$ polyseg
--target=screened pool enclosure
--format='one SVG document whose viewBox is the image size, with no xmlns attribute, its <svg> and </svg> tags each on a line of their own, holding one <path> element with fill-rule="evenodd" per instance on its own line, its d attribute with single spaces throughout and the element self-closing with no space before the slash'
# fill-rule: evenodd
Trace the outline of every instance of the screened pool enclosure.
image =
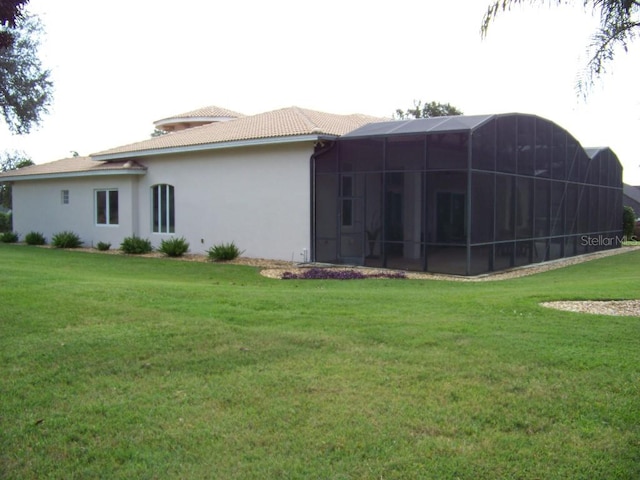
<svg viewBox="0 0 640 480">
<path fill-rule="evenodd" d="M 607 148 L 585 150 L 568 132 L 550 121 L 533 115 L 510 114 L 502 115 L 442 117 L 370 124 L 318 147 L 313 158 L 313 255 L 315 261 L 466 275 L 475 275 L 620 246 L 622 203 L 622 168 L 615 154 Z"/>
</svg>

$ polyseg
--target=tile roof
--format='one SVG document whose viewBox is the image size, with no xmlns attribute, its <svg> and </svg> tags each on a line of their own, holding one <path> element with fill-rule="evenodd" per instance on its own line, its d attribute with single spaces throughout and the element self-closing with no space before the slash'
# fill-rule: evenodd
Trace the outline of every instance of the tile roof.
<svg viewBox="0 0 640 480">
<path fill-rule="evenodd" d="M 384 121 L 388 119 L 357 114 L 341 115 L 327 113 L 295 107 L 282 109 L 250 116 L 241 116 L 232 120 L 214 123 L 166 134 L 135 143 L 100 152 L 87 157 L 72 157 L 48 163 L 35 165 L 0 174 L 0 182 L 42 178 L 53 178 L 61 176 L 82 176 L 112 174 L 141 174 L 146 171 L 146 167 L 126 157 L 143 156 L 149 153 L 160 153 L 164 150 L 174 151 L 194 146 L 205 146 L 216 144 L 249 141 L 300 137 L 339 136 L 358 128 L 368 123 Z M 235 113 L 228 110 L 215 107 L 206 108 L 185 113 L 185 117 L 206 113 L 208 114 Z"/>
<path fill-rule="evenodd" d="M 146 167 L 132 161 L 120 161 L 114 162 L 96 161 L 88 157 L 71 157 L 47 163 L 28 166 L 15 170 L 0 173 L 0 181 L 9 181 L 18 180 L 28 177 L 32 178 L 43 177 L 51 178 L 62 175 L 67 176 L 71 174 L 76 174 L 76 176 L 101 174 L 142 173 L 146 171 Z"/>
<path fill-rule="evenodd" d="M 200 118 L 203 117 L 230 117 L 235 118 L 244 117 L 244 114 L 232 111 L 221 107 L 213 106 L 209 106 L 179 114 L 170 116 L 159 120 L 153 123 L 163 122 L 167 120 L 178 119 L 184 119 L 196 117 Z"/>
<path fill-rule="evenodd" d="M 199 108 L 195 110 L 191 110 L 190 112 L 180 113 L 177 115 L 172 115 L 166 118 L 181 118 L 204 117 L 235 117 L 237 118 L 246 116 L 242 113 L 235 112 L 226 108 L 218 107 L 214 105 L 209 105 L 211 106 Z"/>
<path fill-rule="evenodd" d="M 163 135 L 132 144 L 122 146 L 92 154 L 93 157 L 106 159 L 129 153 L 153 151 L 219 143 L 275 138 L 314 135 L 338 136 L 360 127 L 368 123 L 381 121 L 386 119 L 358 114 L 346 115 L 340 115 L 321 112 L 295 107 L 290 107 L 255 115 L 242 117 L 233 120 L 205 125 Z"/>
</svg>

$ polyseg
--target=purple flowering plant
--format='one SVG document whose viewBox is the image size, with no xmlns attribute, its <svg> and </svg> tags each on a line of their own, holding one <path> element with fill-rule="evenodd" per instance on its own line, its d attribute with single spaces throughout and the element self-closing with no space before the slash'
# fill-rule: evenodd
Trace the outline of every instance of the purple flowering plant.
<svg viewBox="0 0 640 480">
<path fill-rule="evenodd" d="M 407 278 L 405 272 L 390 272 L 386 273 L 377 272 L 368 274 L 358 270 L 349 269 L 347 270 L 341 270 L 321 268 L 311 268 L 299 273 L 295 273 L 287 271 L 283 273 L 281 278 L 286 280 L 307 279 L 314 280 L 325 279 L 348 280 L 372 278 L 405 279 Z"/>
</svg>

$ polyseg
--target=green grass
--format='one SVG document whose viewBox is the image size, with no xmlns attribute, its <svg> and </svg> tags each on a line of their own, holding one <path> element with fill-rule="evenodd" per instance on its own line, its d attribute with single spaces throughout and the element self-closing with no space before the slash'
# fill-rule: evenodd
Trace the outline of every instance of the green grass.
<svg viewBox="0 0 640 480">
<path fill-rule="evenodd" d="M 540 308 L 539 301 L 572 299 L 627 299 L 639 297 L 640 252 L 623 254 L 533 276 L 505 281 L 474 283 L 405 280 L 281 281 L 263 278 L 251 267 L 96 254 L 1 244 L 0 259 L 0 478 L 153 478 L 484 479 L 640 479 L 640 318 L 580 314 Z"/>
</svg>

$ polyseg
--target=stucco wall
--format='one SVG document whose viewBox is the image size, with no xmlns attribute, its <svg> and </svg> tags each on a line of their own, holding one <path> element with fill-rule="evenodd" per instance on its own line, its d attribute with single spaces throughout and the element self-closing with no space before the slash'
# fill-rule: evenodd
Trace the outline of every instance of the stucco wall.
<svg viewBox="0 0 640 480">
<path fill-rule="evenodd" d="M 53 234 L 67 230 L 72 231 L 80 236 L 86 246 L 94 246 L 98 241 L 109 242 L 117 249 L 122 239 L 134 232 L 135 213 L 126 206 L 131 205 L 138 178 L 129 176 L 100 176 L 91 178 L 78 178 L 15 182 L 13 186 L 13 215 L 14 231 L 20 234 L 21 241 L 26 233 L 33 231 L 42 232 L 49 243 Z M 119 225 L 97 225 L 95 217 L 94 193 L 96 189 L 119 189 Z M 62 204 L 62 190 L 69 190 L 69 204 Z"/>
<path fill-rule="evenodd" d="M 233 241 L 246 256 L 299 261 L 304 260 L 304 250 L 310 259 L 310 156 L 314 150 L 311 143 L 261 146 L 141 158 L 136 160 L 147 167 L 147 174 L 131 176 L 102 176 L 15 182 L 13 187 L 14 229 L 23 236 L 30 231 L 40 231 L 50 240 L 53 234 L 68 229 L 78 234 L 89 247 L 100 241 L 109 242 L 117 249 L 123 239 L 133 234 L 150 239 L 156 248 L 164 238 L 184 236 L 190 244 L 192 253 L 205 253 L 214 245 Z M 173 184 L 175 197 L 175 233 L 171 235 L 152 233 L 151 187 L 160 184 Z M 95 189 L 117 188 L 119 192 L 119 226 L 95 225 Z M 61 190 L 69 190 L 70 200 L 69 205 L 62 205 Z"/>
<path fill-rule="evenodd" d="M 303 249 L 310 249 L 310 156 L 313 150 L 311 143 L 252 147 L 149 158 L 144 161 L 148 169 L 147 174 L 141 178 L 139 191 L 140 235 L 151 239 L 155 246 L 170 235 L 153 233 L 151 225 L 151 186 L 159 184 L 174 185 L 176 217 L 175 236 L 184 236 L 189 242 L 193 253 L 204 253 L 215 244 L 233 242 L 244 252 L 244 256 L 298 261 L 303 259 Z"/>
</svg>

